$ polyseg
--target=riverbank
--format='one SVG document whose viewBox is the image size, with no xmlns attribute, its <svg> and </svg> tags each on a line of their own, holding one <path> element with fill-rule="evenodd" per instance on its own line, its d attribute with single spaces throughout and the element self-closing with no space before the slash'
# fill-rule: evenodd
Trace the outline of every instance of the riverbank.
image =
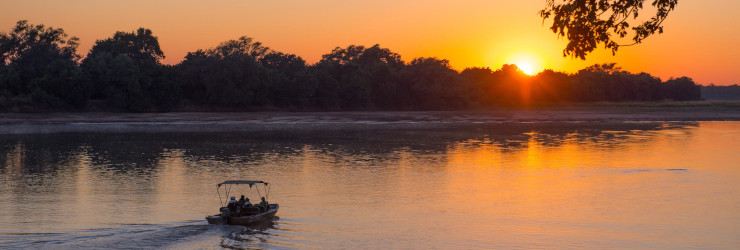
<svg viewBox="0 0 740 250">
<path fill-rule="evenodd" d="M 0 134 L 87 132 L 175 132 L 248 131 L 313 129 L 374 128 L 426 128 L 488 124 L 517 123 L 540 123 L 553 122 L 576 123 L 586 122 L 597 123 L 680 121 L 740 121 L 740 108 L 732 106 L 699 106 L 685 105 L 663 106 L 613 106 L 588 105 L 590 106 L 562 106 L 532 109 L 506 109 L 479 111 L 427 111 L 381 112 L 278 112 L 212 113 L 190 112 L 154 113 L 7 113 L 0 115 Z"/>
</svg>

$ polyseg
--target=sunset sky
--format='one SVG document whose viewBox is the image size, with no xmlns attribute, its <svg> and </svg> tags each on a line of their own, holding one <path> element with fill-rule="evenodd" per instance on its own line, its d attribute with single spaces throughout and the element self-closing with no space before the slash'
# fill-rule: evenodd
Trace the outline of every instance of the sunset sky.
<svg viewBox="0 0 740 250">
<path fill-rule="evenodd" d="M 567 41 L 559 38 L 548 29 L 550 22 L 543 23 L 537 12 L 545 6 L 545 0 L 508 1 L 492 0 L 444 1 L 440 0 L 399 0 L 351 1 L 327 0 L 299 1 L 292 0 L 276 1 L 129 0 L 125 1 L 86 0 L 37 0 L 9 1 L 0 2 L 0 31 L 8 32 L 18 20 L 26 19 L 35 24 L 43 24 L 64 29 L 69 34 L 81 38 L 80 54 L 85 55 L 96 40 L 110 37 L 117 31 L 132 31 L 139 27 L 151 28 L 158 38 L 166 56 L 165 63 L 175 64 L 181 61 L 187 52 L 214 47 L 223 41 L 246 35 L 254 38 L 274 50 L 297 54 L 313 64 L 336 46 L 345 47 L 352 44 L 371 46 L 376 43 L 402 55 L 405 62 L 417 57 L 435 57 L 447 59 L 457 71 L 472 66 L 498 68 L 504 63 L 529 64 L 536 72 L 548 67 L 557 71 L 574 72 L 592 64 L 614 62 L 631 72 L 648 72 L 665 80 L 671 77 L 688 76 L 700 83 L 721 85 L 740 84 L 740 17 L 735 12 L 740 9 L 740 1 L 722 0 L 699 1 L 679 0 L 678 6 L 665 23 L 665 33 L 650 38 L 638 46 L 624 47 L 613 57 L 610 51 L 601 49 L 589 55 L 585 61 L 562 57 L 562 51 Z M 646 12 L 642 16 L 653 14 Z"/>
</svg>

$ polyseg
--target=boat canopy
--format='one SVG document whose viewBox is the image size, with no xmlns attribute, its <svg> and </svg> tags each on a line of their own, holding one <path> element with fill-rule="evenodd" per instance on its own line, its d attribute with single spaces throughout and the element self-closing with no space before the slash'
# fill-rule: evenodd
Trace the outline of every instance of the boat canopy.
<svg viewBox="0 0 740 250">
<path fill-rule="evenodd" d="M 242 184 L 246 184 L 250 185 L 250 187 L 255 184 L 261 184 L 259 183 L 269 184 L 267 183 L 262 181 L 258 181 L 240 180 L 228 180 L 218 184 L 217 185 L 219 188 L 221 185 L 230 184 L 238 184 L 236 185 Z"/>
</svg>

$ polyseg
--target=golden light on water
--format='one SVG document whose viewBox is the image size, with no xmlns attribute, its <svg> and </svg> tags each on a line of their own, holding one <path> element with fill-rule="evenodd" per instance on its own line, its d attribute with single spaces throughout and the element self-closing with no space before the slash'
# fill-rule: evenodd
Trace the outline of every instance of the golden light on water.
<svg viewBox="0 0 740 250">
<path fill-rule="evenodd" d="M 270 199 L 281 204 L 276 227 L 246 235 L 235 232 L 238 237 L 265 237 L 251 242 L 263 246 L 287 245 L 296 248 L 352 248 L 360 242 L 376 249 L 398 244 L 415 248 L 526 248 L 534 244 L 550 247 L 599 249 L 612 247 L 635 248 L 646 245 L 672 249 L 694 244 L 721 249 L 736 247 L 740 178 L 737 162 L 740 122 L 701 122 L 697 123 L 569 125 L 549 124 L 528 129 L 509 126 L 484 127 L 474 133 L 457 129 L 395 132 L 364 131 L 354 134 L 351 140 L 337 139 L 329 132 L 316 132 L 315 137 L 292 140 L 254 139 L 251 134 L 194 134 L 173 144 L 156 135 L 130 135 L 130 141 L 112 144 L 117 135 L 91 135 L 85 139 L 60 135 L 31 136 L 4 140 L 0 151 L 3 173 L 0 177 L 0 205 L 9 208 L 0 210 L 0 234 L 13 235 L 13 241 L 34 244 L 40 239 L 53 239 L 62 246 L 75 246 L 148 248 L 152 241 L 174 242 L 176 248 L 207 248 L 215 242 L 228 246 L 245 243 L 225 236 L 222 228 L 204 227 L 203 217 L 217 210 L 221 201 L 213 186 L 225 178 L 261 178 L 274 184 Z M 49 212 L 32 216 L 19 212 L 32 206 L 55 207 Z M 46 147 L 45 141 L 53 141 L 61 147 Z M 81 241 L 79 235 L 90 235 L 90 240 Z M 47 232 L 73 232 L 51 236 Z M 133 152 L 126 155 L 110 152 Z"/>
</svg>

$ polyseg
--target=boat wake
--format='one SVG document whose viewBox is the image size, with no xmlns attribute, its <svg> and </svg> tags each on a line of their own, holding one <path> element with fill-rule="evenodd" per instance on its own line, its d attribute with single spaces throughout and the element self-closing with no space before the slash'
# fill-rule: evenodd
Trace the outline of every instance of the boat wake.
<svg viewBox="0 0 740 250">
<path fill-rule="evenodd" d="M 219 246 L 233 249 L 260 248 L 269 236 L 270 229 L 275 229 L 273 221 L 264 222 L 249 228 L 242 226 L 218 225 L 210 225 L 203 221 L 189 221 L 169 224 L 125 225 L 109 228 L 82 230 L 56 233 L 0 235 L 0 248 L 5 249 L 11 248 L 58 249 L 87 248 L 100 249 L 104 248 L 129 249 L 149 249 L 153 248 L 160 249 L 176 249 L 211 248 Z"/>
</svg>

